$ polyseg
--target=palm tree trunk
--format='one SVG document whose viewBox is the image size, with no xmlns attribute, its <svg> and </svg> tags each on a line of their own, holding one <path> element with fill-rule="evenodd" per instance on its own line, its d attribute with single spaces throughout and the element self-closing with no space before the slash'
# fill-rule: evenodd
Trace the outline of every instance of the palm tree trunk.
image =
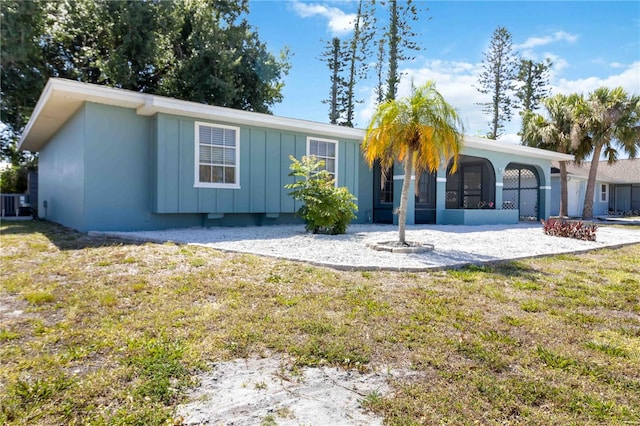
<svg viewBox="0 0 640 426">
<path fill-rule="evenodd" d="M 568 198 L 567 175 L 567 169 L 565 161 L 559 161 L 560 177 L 560 185 L 561 191 L 560 206 L 559 217 L 568 217 Z"/>
<path fill-rule="evenodd" d="M 582 216 L 582 220 L 588 220 L 593 218 L 593 200 L 598 166 L 601 153 L 604 143 L 599 141 L 595 146 L 590 168 L 585 195 L 584 206 Z"/>
<path fill-rule="evenodd" d="M 402 188 L 400 204 L 398 211 L 398 222 L 399 242 L 402 244 L 406 244 L 405 234 L 407 209 L 410 184 L 412 174 L 413 160 L 413 149 L 409 148 L 405 158 L 404 164 L 405 174 Z"/>
</svg>

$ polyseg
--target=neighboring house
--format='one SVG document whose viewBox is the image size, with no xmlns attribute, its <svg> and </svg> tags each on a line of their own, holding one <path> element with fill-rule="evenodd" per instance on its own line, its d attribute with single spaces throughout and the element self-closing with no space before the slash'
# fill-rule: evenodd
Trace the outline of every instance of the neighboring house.
<svg viewBox="0 0 640 426">
<path fill-rule="evenodd" d="M 255 225 L 300 222 L 295 213 L 300 207 L 283 187 L 294 180 L 289 175 L 290 156 L 315 155 L 326 161 L 326 167 L 336 178 L 338 186 L 346 186 L 358 199 L 357 223 L 391 223 L 397 217 L 391 213 L 399 204 L 403 172 L 399 164 L 382 183 L 379 168 L 369 169 L 362 158 L 360 147 L 364 134 L 363 130 L 206 105 L 159 96 L 53 78 L 47 84 L 24 131 L 18 148 L 39 153 L 39 179 L 38 216 L 82 231 L 99 230 L 145 230 L 177 227 Z M 407 223 L 469 224 L 514 223 L 521 219 L 548 218 L 551 205 L 551 161 L 573 159 L 568 155 L 466 136 L 459 167 L 455 175 L 447 174 L 447 166 L 420 178 L 420 196 L 410 197 Z"/>
<path fill-rule="evenodd" d="M 612 164 L 608 164 L 606 160 L 600 161 L 597 171 L 596 184 L 592 196 L 594 201 L 593 206 L 593 217 L 606 215 L 610 213 L 622 213 L 640 210 L 640 159 L 621 159 Z M 591 162 L 584 162 L 579 164 L 574 162 L 567 162 L 568 180 L 567 184 L 568 194 L 568 216 L 573 217 L 580 217 L 583 211 L 586 189 Z M 559 215 L 560 185 L 560 178 L 558 166 L 554 161 L 552 169 L 552 196 L 551 215 Z"/>
</svg>

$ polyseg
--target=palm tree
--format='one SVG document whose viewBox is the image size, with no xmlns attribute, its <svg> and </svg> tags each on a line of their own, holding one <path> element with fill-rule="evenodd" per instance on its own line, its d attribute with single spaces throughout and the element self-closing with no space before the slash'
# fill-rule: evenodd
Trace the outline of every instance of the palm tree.
<svg viewBox="0 0 640 426">
<path fill-rule="evenodd" d="M 587 185 L 582 219 L 591 219 L 593 215 L 593 196 L 600 157 L 603 153 L 610 165 L 618 159 L 620 147 L 631 158 L 635 158 L 640 150 L 640 95 L 629 96 L 622 87 L 611 89 L 601 87 L 590 93 L 584 106 L 577 111 L 577 117 L 585 135 L 587 143 L 582 144 L 576 155 L 578 160 L 583 160 L 591 154 L 592 158 Z"/>
<path fill-rule="evenodd" d="M 530 146 L 562 153 L 572 153 L 579 142 L 579 134 L 573 112 L 584 101 L 581 95 L 573 95 L 567 96 L 559 94 L 550 98 L 546 98 L 543 102 L 548 118 L 538 114 L 528 113 L 523 117 L 523 143 Z M 561 191 L 559 216 L 568 216 L 567 170 L 565 161 L 559 161 Z"/>
<path fill-rule="evenodd" d="M 441 94 L 436 90 L 434 82 L 428 81 L 424 86 L 412 89 L 412 94 L 408 97 L 395 100 L 387 100 L 378 106 L 368 126 L 363 145 L 364 157 L 370 168 L 377 159 L 383 171 L 389 170 L 396 159 L 403 163 L 405 172 L 400 205 L 397 211 L 399 226 L 399 243 L 406 244 L 405 238 L 406 218 L 410 181 L 414 168 L 417 177 L 427 170 L 433 172 L 437 171 L 442 161 L 448 162 L 453 157 L 452 173 L 456 172 L 459 153 L 462 145 L 462 123 L 455 109 L 445 101 Z"/>
</svg>

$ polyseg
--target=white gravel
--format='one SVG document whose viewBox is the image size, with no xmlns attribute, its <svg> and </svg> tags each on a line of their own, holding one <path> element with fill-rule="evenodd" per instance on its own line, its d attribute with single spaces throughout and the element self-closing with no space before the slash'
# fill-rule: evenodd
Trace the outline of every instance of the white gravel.
<svg viewBox="0 0 640 426">
<path fill-rule="evenodd" d="M 94 232 L 89 234 L 106 235 L 137 241 L 172 242 L 206 246 L 226 251 L 248 253 L 300 261 L 342 269 L 361 269 L 406 270 L 413 271 L 442 268 L 570 252 L 579 252 L 640 242 L 640 227 L 633 226 L 621 227 L 601 226 L 597 232 L 597 240 L 593 242 L 544 235 L 541 224 L 529 224 L 476 226 L 438 225 L 416 225 L 407 227 L 406 240 L 435 245 L 432 252 L 409 254 L 381 252 L 368 248 L 365 244 L 397 240 L 397 225 L 351 225 L 345 235 L 315 235 L 305 232 L 303 225 L 286 225 L 255 227 L 222 227 L 175 229 L 159 231 L 124 232 Z"/>
</svg>

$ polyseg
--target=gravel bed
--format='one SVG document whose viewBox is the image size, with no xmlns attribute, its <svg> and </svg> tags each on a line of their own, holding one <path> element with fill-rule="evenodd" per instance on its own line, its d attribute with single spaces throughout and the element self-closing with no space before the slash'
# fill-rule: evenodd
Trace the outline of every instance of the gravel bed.
<svg viewBox="0 0 640 426">
<path fill-rule="evenodd" d="M 442 225 L 419 225 L 407 226 L 406 237 L 411 241 L 434 245 L 434 251 L 423 253 L 393 253 L 377 251 L 367 247 L 367 243 L 397 240 L 397 225 L 351 225 L 345 235 L 316 235 L 305 232 L 303 225 L 286 225 L 255 227 L 221 227 L 174 229 L 158 231 L 123 232 L 91 232 L 90 234 L 111 236 L 133 241 L 172 242 L 205 246 L 226 251 L 248 253 L 299 261 L 341 269 L 380 270 L 401 270 L 414 271 L 445 268 L 562 253 L 587 251 L 600 248 L 640 243 L 640 227 L 599 227 L 597 234 L 597 241 L 591 242 L 545 235 L 540 224 L 529 224 L 474 226 Z"/>
</svg>

